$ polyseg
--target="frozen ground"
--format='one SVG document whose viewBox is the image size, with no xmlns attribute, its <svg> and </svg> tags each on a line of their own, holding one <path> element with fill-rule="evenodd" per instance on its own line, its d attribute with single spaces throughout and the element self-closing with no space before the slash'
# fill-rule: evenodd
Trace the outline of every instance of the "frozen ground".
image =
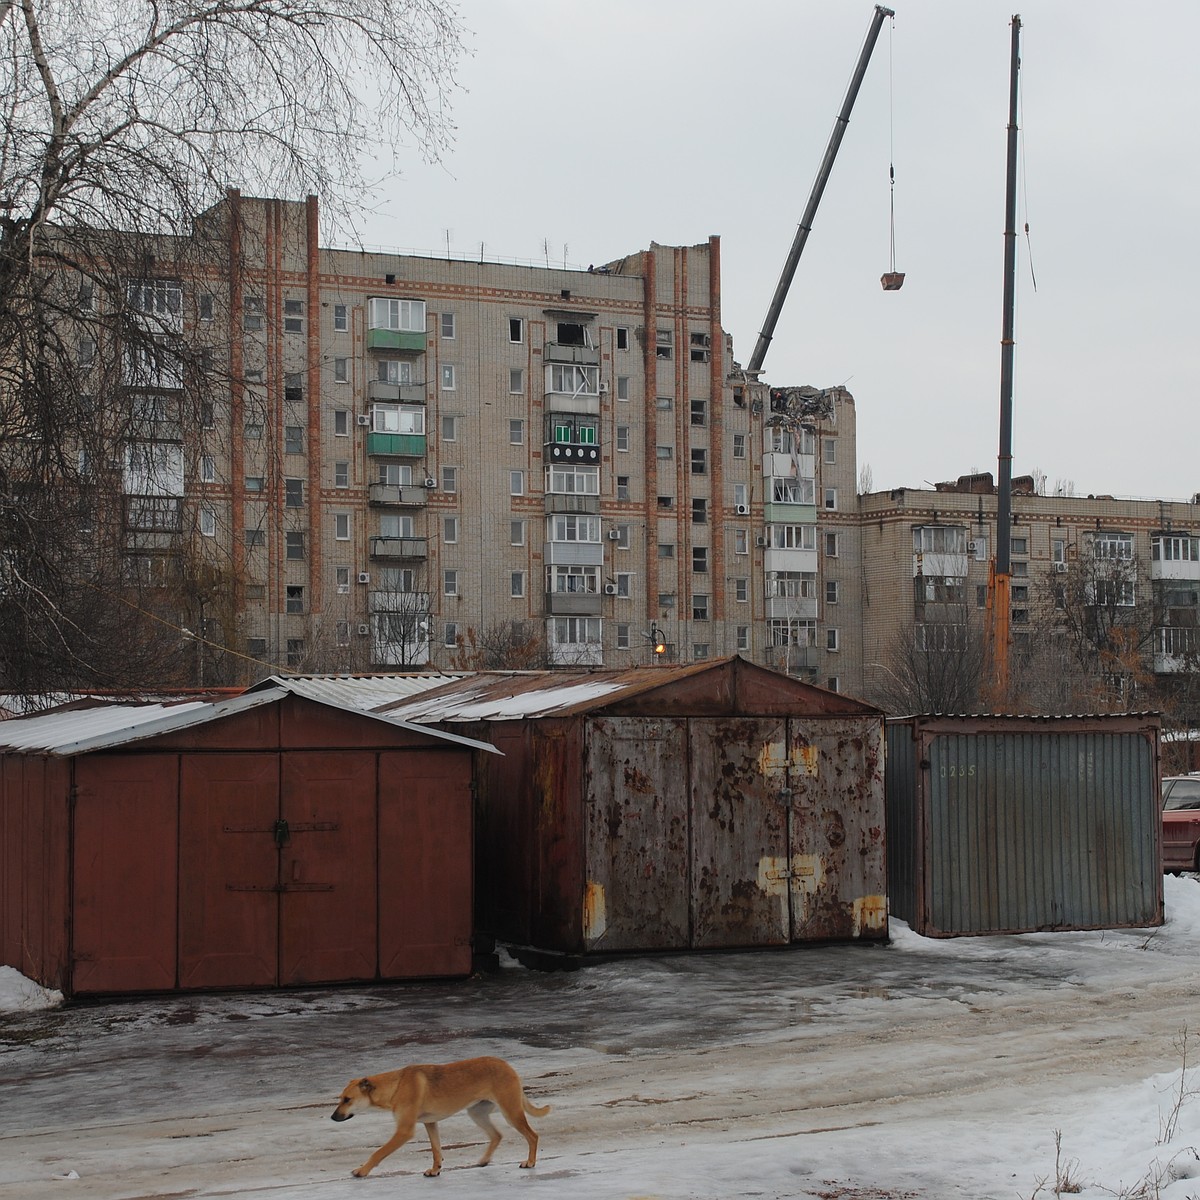
<svg viewBox="0 0 1200 1200">
<path fill-rule="evenodd" d="M 617 1200 L 748 1197 L 847 1200 L 1050 1197 L 1078 1183 L 1087 1199 L 1200 1200 L 1200 1044 L 1200 879 L 1167 877 L 1164 929 L 930 941 L 894 922 L 892 945 L 642 959 L 549 976 L 511 967 L 496 976 L 454 984 L 162 999 L 56 1009 L 33 991 L 19 1008 L 20 976 L 1 973 L 0 1040 L 0 1198 L 106 1200 L 259 1197 L 263 1200 L 379 1200 L 413 1196 Z M 549 1103 L 536 1170 L 518 1170 L 524 1141 L 509 1133 L 487 1170 L 467 1169 L 479 1154 L 478 1130 L 464 1115 L 441 1125 L 447 1164 L 438 1180 L 421 1177 L 430 1159 L 423 1131 L 362 1182 L 348 1175 L 391 1131 L 382 1114 L 337 1124 L 327 1118 L 349 1077 L 414 1061 L 438 1061 L 483 1053 L 501 1054 L 516 1064 L 535 1103 Z"/>
</svg>

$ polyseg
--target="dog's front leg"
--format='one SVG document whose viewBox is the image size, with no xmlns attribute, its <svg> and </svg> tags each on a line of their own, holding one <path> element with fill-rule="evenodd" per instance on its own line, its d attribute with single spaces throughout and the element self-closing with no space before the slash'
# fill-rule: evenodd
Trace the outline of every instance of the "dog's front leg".
<svg viewBox="0 0 1200 1200">
<path fill-rule="evenodd" d="M 440 1137 L 437 1122 L 425 1122 L 425 1128 L 429 1138 L 433 1159 L 433 1166 L 424 1172 L 425 1177 L 434 1177 L 439 1176 L 443 1160 L 441 1152 Z"/>
<path fill-rule="evenodd" d="M 373 1153 L 364 1164 L 352 1171 L 352 1176 L 360 1178 L 365 1177 L 383 1160 L 411 1138 L 415 1128 L 415 1122 L 410 1120 L 403 1123 L 398 1122 L 394 1135 Z"/>
</svg>

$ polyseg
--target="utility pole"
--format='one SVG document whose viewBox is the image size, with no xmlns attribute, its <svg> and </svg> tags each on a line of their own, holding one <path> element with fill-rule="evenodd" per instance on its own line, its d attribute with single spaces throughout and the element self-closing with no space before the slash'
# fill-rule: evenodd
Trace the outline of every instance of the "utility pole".
<svg viewBox="0 0 1200 1200">
<path fill-rule="evenodd" d="M 1008 695 L 1011 630 L 1011 520 L 1012 436 L 1016 248 L 1016 240 L 1019 47 L 1021 20 L 1019 15 L 1013 15 L 1012 26 L 1005 210 L 1003 308 L 1002 325 L 997 517 L 995 550 L 992 560 L 989 594 L 993 698 L 1002 704 Z"/>
</svg>

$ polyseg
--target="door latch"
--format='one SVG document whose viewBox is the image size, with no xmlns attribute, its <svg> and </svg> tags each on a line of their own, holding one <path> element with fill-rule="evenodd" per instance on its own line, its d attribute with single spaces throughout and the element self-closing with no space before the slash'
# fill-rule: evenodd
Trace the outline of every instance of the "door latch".
<svg viewBox="0 0 1200 1200">
<path fill-rule="evenodd" d="M 281 849 L 286 845 L 290 838 L 290 832 L 289 825 L 286 819 L 280 818 L 273 823 L 272 830 L 275 843 L 277 848 Z"/>
</svg>

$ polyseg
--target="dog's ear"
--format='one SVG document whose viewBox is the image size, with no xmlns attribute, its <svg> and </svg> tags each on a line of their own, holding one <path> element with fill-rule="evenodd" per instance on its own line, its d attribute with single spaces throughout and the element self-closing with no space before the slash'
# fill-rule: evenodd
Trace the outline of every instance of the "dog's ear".
<svg viewBox="0 0 1200 1200">
<path fill-rule="evenodd" d="M 369 1078 L 365 1077 L 358 1082 L 359 1089 L 365 1094 L 370 1094 L 374 1089 L 374 1085 Z"/>
</svg>

